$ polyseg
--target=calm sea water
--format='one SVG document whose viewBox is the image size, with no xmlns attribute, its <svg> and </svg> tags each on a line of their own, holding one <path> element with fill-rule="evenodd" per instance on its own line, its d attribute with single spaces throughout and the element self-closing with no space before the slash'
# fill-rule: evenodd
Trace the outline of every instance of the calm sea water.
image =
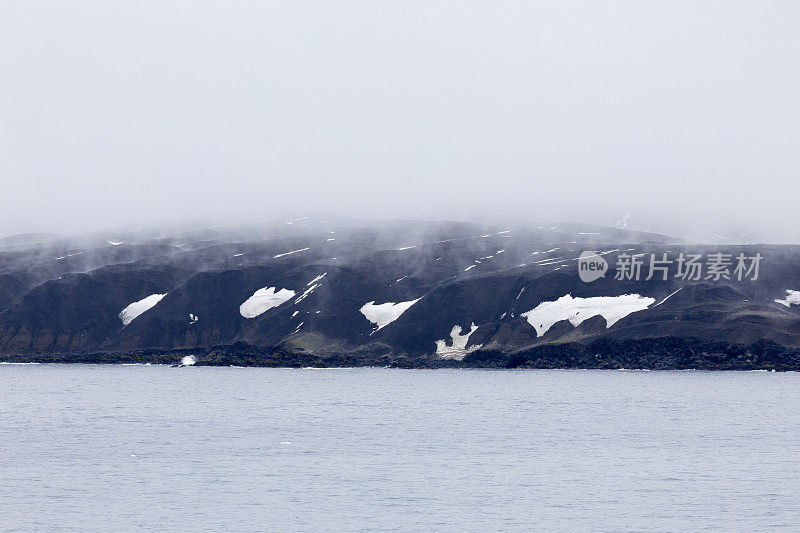
<svg viewBox="0 0 800 533">
<path fill-rule="evenodd" d="M 0 365 L 0 529 L 11 531 L 139 530 L 224 531 L 339 531 L 634 530 L 638 531 L 798 529 L 800 520 L 800 374 L 751 372 L 504 371 L 356 369 L 320 370 L 138 366 Z"/>
</svg>

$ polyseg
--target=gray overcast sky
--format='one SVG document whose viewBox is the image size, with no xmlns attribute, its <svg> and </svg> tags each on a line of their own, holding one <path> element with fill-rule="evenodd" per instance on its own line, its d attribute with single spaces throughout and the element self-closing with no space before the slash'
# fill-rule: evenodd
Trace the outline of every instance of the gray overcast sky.
<svg viewBox="0 0 800 533">
<path fill-rule="evenodd" d="M 0 235 L 28 231 L 84 231 L 95 228 L 202 217 L 248 222 L 283 212 L 318 210 L 365 216 L 464 216 L 476 212 L 534 218 L 612 221 L 627 212 L 662 221 L 746 218 L 755 224 L 779 226 L 800 235 L 797 209 L 800 187 L 800 1 L 784 1 L 429 1 L 138 1 L 4 0 L 0 7 Z"/>
</svg>

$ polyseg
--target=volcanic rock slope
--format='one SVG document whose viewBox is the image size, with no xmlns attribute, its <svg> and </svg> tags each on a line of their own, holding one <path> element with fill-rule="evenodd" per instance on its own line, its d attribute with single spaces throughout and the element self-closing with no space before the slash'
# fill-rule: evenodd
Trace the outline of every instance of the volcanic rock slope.
<svg viewBox="0 0 800 533">
<path fill-rule="evenodd" d="M 571 342 L 588 343 L 601 338 L 620 340 L 668 337 L 749 344 L 764 339 L 789 347 L 800 347 L 800 292 L 800 259 L 800 248 L 792 246 L 695 246 L 669 237 L 574 223 L 504 227 L 455 222 L 361 221 L 329 216 L 309 216 L 257 226 L 179 230 L 156 228 L 72 237 L 25 235 L 0 240 L 0 354 L 119 352 L 152 349 L 204 348 L 241 342 L 256 346 L 277 346 L 325 357 L 346 353 L 365 352 L 456 361 L 479 349 L 513 353 L 539 346 Z M 658 276 L 646 282 L 649 255 L 676 257 L 681 253 L 762 255 L 758 279 L 684 280 L 670 272 L 667 281 Z M 578 277 L 578 256 L 584 251 L 598 252 L 611 266 L 606 276 L 587 284 Z M 645 254 L 641 280 L 616 280 L 614 268 L 623 255 Z"/>
</svg>

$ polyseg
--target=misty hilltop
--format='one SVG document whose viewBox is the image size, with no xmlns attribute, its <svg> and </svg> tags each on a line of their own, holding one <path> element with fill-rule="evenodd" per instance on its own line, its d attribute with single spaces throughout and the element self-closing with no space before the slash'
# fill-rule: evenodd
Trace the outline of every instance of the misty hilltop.
<svg viewBox="0 0 800 533">
<path fill-rule="evenodd" d="M 696 246 L 668 236 L 578 223 L 507 227 L 463 222 L 367 221 L 317 214 L 263 225 L 175 230 L 156 227 L 67 237 L 50 234 L 28 234 L 0 239 L 0 352 L 5 360 L 115 361 L 170 362 L 189 354 L 200 364 L 383 364 L 417 366 L 481 366 L 709 368 L 800 368 L 800 246 Z M 730 259 L 727 270 L 714 276 L 711 265 L 696 278 L 674 270 L 679 256 Z M 579 275 L 580 255 L 589 251 L 608 265 L 608 271 L 587 283 Z M 736 256 L 761 259 L 757 272 L 736 271 Z M 640 260 L 641 276 L 614 274 L 633 257 Z M 652 275 L 650 261 L 669 257 L 672 270 Z"/>
</svg>

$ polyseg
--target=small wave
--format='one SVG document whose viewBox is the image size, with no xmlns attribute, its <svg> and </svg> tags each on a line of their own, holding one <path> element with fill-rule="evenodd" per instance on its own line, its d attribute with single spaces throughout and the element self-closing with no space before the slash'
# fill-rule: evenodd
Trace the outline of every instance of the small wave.
<svg viewBox="0 0 800 533">
<path fill-rule="evenodd" d="M 39 365 L 43 363 L 35 362 L 0 362 L 0 365 Z"/>
</svg>

